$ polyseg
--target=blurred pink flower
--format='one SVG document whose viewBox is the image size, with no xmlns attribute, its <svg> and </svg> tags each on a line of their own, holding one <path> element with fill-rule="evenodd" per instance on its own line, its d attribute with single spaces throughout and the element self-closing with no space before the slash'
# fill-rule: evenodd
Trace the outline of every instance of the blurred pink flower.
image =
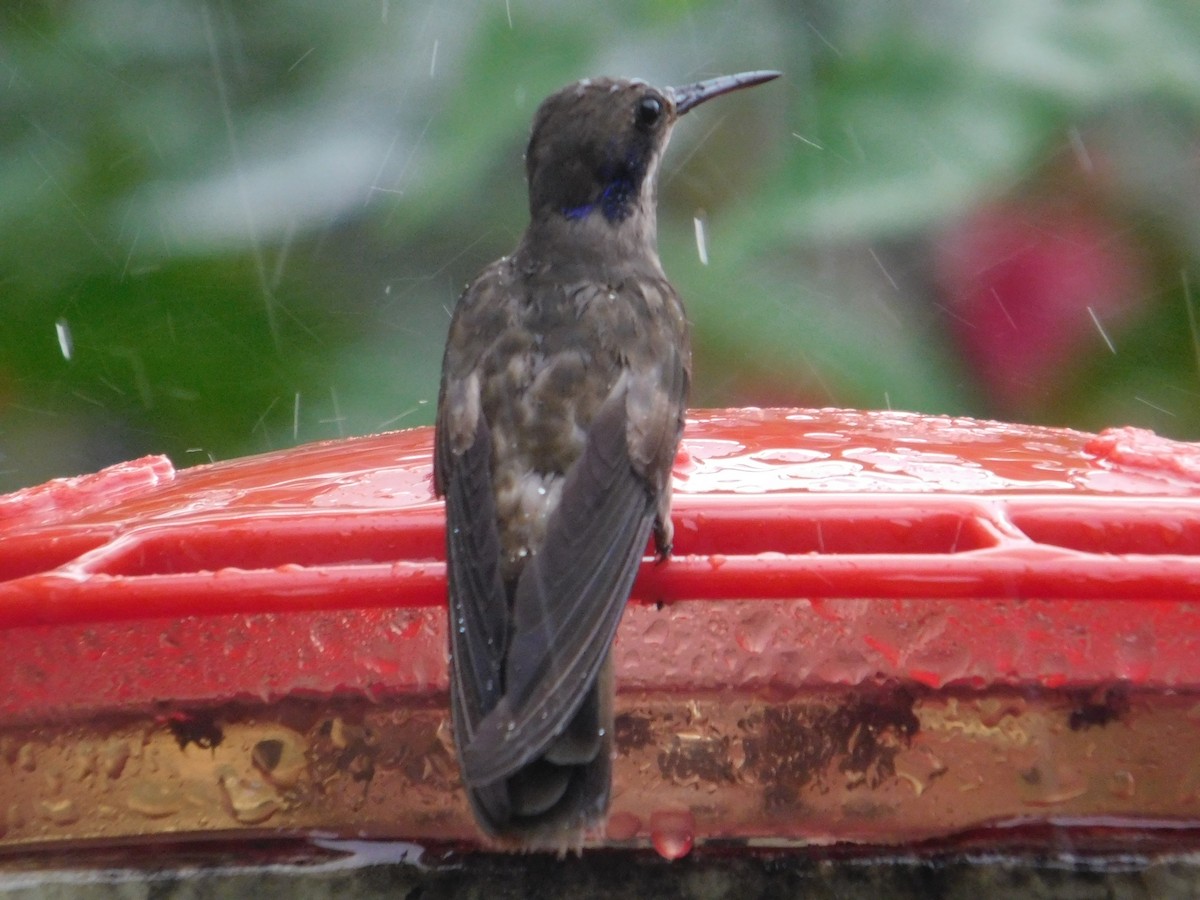
<svg viewBox="0 0 1200 900">
<path fill-rule="evenodd" d="M 1143 260 L 1126 233 L 1099 215 L 1075 206 L 1051 207 L 1010 203 L 983 208 L 934 241 L 934 267 L 964 359 L 975 369 L 997 411 L 1011 415 L 1039 408 L 1054 399 L 1082 356 L 1118 350 L 1120 326 L 1144 300 L 1146 291 Z"/>
</svg>

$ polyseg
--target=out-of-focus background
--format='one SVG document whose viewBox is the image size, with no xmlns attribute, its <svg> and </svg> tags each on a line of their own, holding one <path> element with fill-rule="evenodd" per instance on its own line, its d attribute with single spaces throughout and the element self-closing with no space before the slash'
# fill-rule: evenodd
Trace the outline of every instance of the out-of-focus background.
<svg viewBox="0 0 1200 900">
<path fill-rule="evenodd" d="M 1177 438 L 1200 438 L 1200 5 L 1195 0 L 966 3 L 956 0 L 748 3 L 623 0 L 613 3 L 268 0 L 251 4 L 222 0 L 8 0 L 0 5 L 0 491 L 158 451 L 184 466 L 313 440 L 431 423 L 448 314 L 466 280 L 515 244 L 526 218 L 522 155 L 532 113 L 543 96 L 577 77 L 618 73 L 668 85 L 751 68 L 780 68 L 783 80 L 703 106 L 680 123 L 665 164 L 660 216 L 660 253 L 696 324 L 695 406 L 794 404 L 900 408 L 1083 427 L 1140 424 Z"/>
</svg>

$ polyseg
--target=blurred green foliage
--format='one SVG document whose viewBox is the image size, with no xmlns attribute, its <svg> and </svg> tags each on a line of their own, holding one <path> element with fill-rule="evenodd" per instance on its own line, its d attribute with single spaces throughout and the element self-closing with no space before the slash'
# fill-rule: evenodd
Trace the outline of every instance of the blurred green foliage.
<svg viewBox="0 0 1200 900">
<path fill-rule="evenodd" d="M 431 422 L 447 315 L 464 283 L 483 265 L 512 248 L 525 222 L 522 148 L 536 103 L 556 87 L 583 76 L 620 73 L 666 85 L 748 68 L 781 68 L 785 79 L 706 107 L 679 125 L 665 167 L 659 240 L 665 266 L 687 300 L 696 330 L 696 405 L 783 403 L 883 407 L 1021 418 L 1086 428 L 1139 423 L 1182 438 L 1200 438 L 1200 4 L 1193 0 L 967 3 L 956 0 L 744 3 L 626 0 L 601 6 L 515 0 L 482 3 L 132 0 L 11 1 L 0 8 L 0 490 L 86 470 L 148 452 L 167 452 L 179 466 L 323 438 Z M 962 340 L 974 312 L 938 266 L 945 242 L 999 202 L 1018 220 L 1025 204 L 1087 210 L 1140 266 L 1107 326 L 1090 303 L 1073 312 L 1080 326 L 1053 365 L 1030 372 L 1027 390 L 1001 398 L 978 363 L 987 339 Z M 694 219 L 703 220 L 710 264 L 698 261 Z"/>
</svg>

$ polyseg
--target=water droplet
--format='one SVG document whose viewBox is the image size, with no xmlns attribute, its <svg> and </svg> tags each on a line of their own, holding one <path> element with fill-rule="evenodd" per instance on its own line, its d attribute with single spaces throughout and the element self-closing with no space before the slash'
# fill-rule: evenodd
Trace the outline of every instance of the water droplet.
<svg viewBox="0 0 1200 900">
<path fill-rule="evenodd" d="M 735 639 L 738 645 L 748 652 L 761 653 L 767 648 L 778 627 L 775 617 L 770 609 L 760 609 L 752 612 L 741 620 L 735 629 Z"/>
<path fill-rule="evenodd" d="M 1024 802 L 1029 806 L 1044 807 L 1061 805 L 1084 796 L 1088 790 L 1087 780 L 1078 769 L 1067 763 L 1062 763 L 1049 770 L 1032 769 L 1029 776 L 1023 775 L 1024 780 L 1035 789 L 1035 795 L 1025 798 Z"/>
<path fill-rule="evenodd" d="M 682 811 L 660 811 L 652 813 L 650 820 L 651 841 L 655 849 L 664 859 L 671 860 L 680 859 L 689 853 L 694 843 L 695 827 L 694 817 L 689 809 Z"/>
<path fill-rule="evenodd" d="M 127 802 L 128 808 L 139 815 L 152 819 L 166 817 L 179 812 L 183 805 L 181 798 L 175 790 L 159 783 L 143 781 L 135 785 Z"/>
<path fill-rule="evenodd" d="M 997 698 L 987 698 L 977 701 L 976 706 L 978 710 L 980 724 L 984 727 L 990 729 L 999 728 L 1006 717 L 1019 721 L 1026 712 L 1026 701 L 1020 697 L 1001 697 Z"/>
<path fill-rule="evenodd" d="M 1135 794 L 1135 780 L 1133 774 L 1126 770 L 1118 770 L 1111 775 L 1108 781 L 1108 791 L 1115 797 L 1123 799 L 1132 799 Z"/>
<path fill-rule="evenodd" d="M 257 777 L 241 777 L 227 770 L 220 778 L 218 783 L 224 796 L 228 808 L 237 821 L 244 824 L 259 824 L 273 816 L 281 807 L 281 800 L 270 785 Z"/>
<path fill-rule="evenodd" d="M 339 750 L 344 750 L 350 745 L 351 737 L 349 733 L 350 729 L 344 720 L 340 716 L 334 718 L 331 723 L 330 730 L 330 740 L 334 747 Z"/>
<path fill-rule="evenodd" d="M 659 618 L 648 626 L 643 634 L 643 643 L 647 645 L 661 645 L 665 644 L 669 635 L 669 626 L 667 621 L 663 618 Z"/>
<path fill-rule="evenodd" d="M 927 784 L 909 772 L 897 769 L 896 776 L 910 785 L 915 795 L 919 797 L 923 794 L 927 786 Z"/>
<path fill-rule="evenodd" d="M 97 747 L 89 741 L 80 741 L 76 746 L 76 773 L 75 778 L 80 781 L 86 781 L 98 771 L 99 764 Z"/>
<path fill-rule="evenodd" d="M 29 818 L 25 809 L 23 809 L 21 804 L 13 803 L 8 806 L 5 818 L 8 827 L 14 830 L 20 829 L 26 826 Z"/>
<path fill-rule="evenodd" d="M 78 808 L 71 798 L 61 798 L 56 800 L 43 800 L 40 805 L 43 815 L 56 825 L 65 826 L 76 822 L 81 818 Z"/>
<path fill-rule="evenodd" d="M 27 772 L 31 772 L 35 770 L 37 764 L 36 753 L 32 744 L 26 743 L 18 749 L 16 758 L 17 764 L 21 769 Z"/>
<path fill-rule="evenodd" d="M 114 780 L 120 777 L 124 770 L 125 766 L 131 755 L 131 750 L 128 743 L 124 741 L 114 741 L 107 744 L 99 755 L 101 770 L 108 778 Z"/>
<path fill-rule="evenodd" d="M 62 775 L 58 773 L 52 773 L 47 775 L 46 780 L 46 788 L 49 793 L 54 794 L 62 793 L 63 787 L 63 782 Z"/>
</svg>

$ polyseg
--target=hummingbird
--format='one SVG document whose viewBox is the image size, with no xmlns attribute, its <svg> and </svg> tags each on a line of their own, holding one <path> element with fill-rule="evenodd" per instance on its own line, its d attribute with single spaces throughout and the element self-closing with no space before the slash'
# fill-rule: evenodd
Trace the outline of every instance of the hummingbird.
<svg viewBox="0 0 1200 900">
<path fill-rule="evenodd" d="M 659 562 L 669 557 L 672 543 L 670 475 L 683 429 L 691 372 L 689 327 L 682 302 L 660 266 L 656 234 L 657 179 L 664 150 L 678 118 L 709 99 L 774 79 L 780 72 L 753 71 L 660 90 L 641 80 L 593 77 L 567 86 L 546 98 L 536 112 L 525 156 L 530 222 L 513 253 L 494 262 L 466 287 L 454 310 L 444 355 L 435 430 L 434 489 L 445 500 L 452 726 L 461 775 L 477 823 L 491 839 L 521 847 L 566 847 L 603 821 L 609 804 L 613 735 L 612 641 L 650 539 Z"/>
</svg>

